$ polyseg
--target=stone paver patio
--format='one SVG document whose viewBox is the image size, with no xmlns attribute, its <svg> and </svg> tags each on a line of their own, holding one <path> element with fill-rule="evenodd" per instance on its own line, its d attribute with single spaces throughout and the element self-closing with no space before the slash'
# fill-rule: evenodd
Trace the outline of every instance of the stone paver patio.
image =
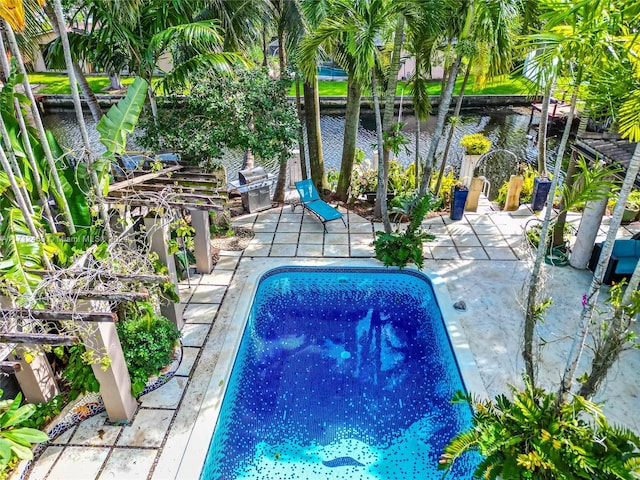
<svg viewBox="0 0 640 480">
<path fill-rule="evenodd" d="M 380 266 L 373 256 L 374 231 L 383 227 L 345 210 L 346 229 L 341 222 L 329 222 L 326 233 L 317 219 L 299 208 L 294 212 L 287 206 L 237 218 L 233 224 L 253 229 L 256 235 L 244 251 L 222 251 L 212 274 L 194 276 L 180 285 L 180 296 L 185 305 L 182 362 L 174 378 L 161 388 L 141 397 L 138 411 L 130 425 L 110 425 L 104 413 L 84 421 L 51 442 L 29 473 L 28 479 L 197 479 L 208 447 L 226 377 L 235 357 L 234 345 L 225 340 L 243 325 L 260 272 L 283 265 Z M 523 226 L 532 216 L 528 210 L 511 213 L 491 211 L 485 200 L 477 213 L 467 213 L 462 220 L 453 222 L 447 217 L 433 217 L 423 223 L 437 238 L 425 246 L 425 272 L 442 277 L 451 301 L 464 300 L 468 310 L 457 314 L 463 331 L 458 333 L 473 355 L 485 393 L 491 396 L 507 391 L 507 383 L 518 383 L 523 366 L 519 353 L 522 323 L 521 294 L 527 271 L 529 255 L 524 245 Z M 547 287 L 555 302 L 539 332 L 549 343 L 539 370 L 543 383 L 551 387 L 557 384 L 579 312 L 581 299 L 589 284 L 591 273 L 570 268 L 546 267 Z M 611 420 L 623 423 L 640 432 L 639 421 L 634 414 L 640 409 L 640 390 L 635 373 L 640 365 L 640 352 L 628 352 L 624 365 L 612 373 L 598 401 L 606 401 L 605 411 Z M 637 226 L 633 225 L 619 230 L 620 237 L 632 236 Z M 602 225 L 601 238 L 606 234 L 606 225 Z"/>
</svg>

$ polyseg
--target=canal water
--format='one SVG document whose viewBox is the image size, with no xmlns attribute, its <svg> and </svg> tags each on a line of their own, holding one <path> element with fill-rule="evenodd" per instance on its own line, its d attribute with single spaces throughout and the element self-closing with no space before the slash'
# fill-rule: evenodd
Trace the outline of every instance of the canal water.
<svg viewBox="0 0 640 480">
<path fill-rule="evenodd" d="M 463 150 L 459 143 L 464 135 L 472 133 L 482 133 L 492 140 L 492 149 L 505 149 L 515 154 L 519 162 L 527 162 L 535 165 L 537 156 L 536 136 L 538 131 L 530 126 L 530 112 L 527 108 L 494 107 L 490 109 L 462 111 L 461 119 L 456 126 L 448 163 L 458 173 L 463 154 Z M 342 149 L 344 122 L 344 115 L 339 112 L 332 111 L 321 114 L 321 123 L 323 150 L 326 170 L 332 169 L 339 170 Z M 81 151 L 81 140 L 75 116 L 72 112 L 46 114 L 43 118 L 46 127 L 52 130 L 61 144 L 67 149 Z M 493 198 L 501 184 L 515 171 L 517 165 L 512 154 L 497 153 L 488 158 L 479 168 L 479 174 L 486 176 L 491 183 L 491 197 Z M 372 160 L 372 153 L 376 146 L 375 123 L 373 115 L 363 110 L 358 131 L 357 147 L 365 152 L 365 158 Z M 414 116 L 401 114 L 400 119 L 404 123 L 403 132 L 411 139 L 406 151 L 399 154 L 398 159 L 404 166 L 414 162 L 415 150 L 416 120 Z M 242 152 L 228 152 L 221 160 L 227 170 L 228 180 L 235 180 L 242 164 Z M 425 158 L 437 118 L 433 116 L 427 122 L 421 122 L 420 153 Z M 86 118 L 90 139 L 98 154 L 104 150 L 98 141 L 99 137 L 92 118 Z M 550 136 L 548 140 L 548 159 L 552 161 L 557 140 L 557 136 Z M 269 171 L 276 173 L 279 165 L 274 161 L 266 161 L 261 164 Z M 445 143 L 444 137 L 440 142 L 437 162 L 439 166 Z M 128 147 L 131 150 L 142 150 L 135 144 L 135 134 Z"/>
</svg>

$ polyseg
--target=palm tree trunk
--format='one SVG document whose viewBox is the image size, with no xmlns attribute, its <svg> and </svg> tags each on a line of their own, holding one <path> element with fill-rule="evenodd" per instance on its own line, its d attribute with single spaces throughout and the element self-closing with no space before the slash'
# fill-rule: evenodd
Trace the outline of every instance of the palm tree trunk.
<svg viewBox="0 0 640 480">
<path fill-rule="evenodd" d="M 438 145 L 444 129 L 445 119 L 450 105 L 455 84 L 462 57 L 458 56 L 455 61 L 450 70 L 446 86 L 440 97 L 440 101 L 437 120 L 427 156 L 425 168 L 422 175 L 422 179 L 420 187 L 420 196 L 426 194 L 429 186 Z"/>
<path fill-rule="evenodd" d="M 25 92 L 29 100 L 33 119 L 54 184 L 54 186 L 57 191 L 56 201 L 64 217 L 67 224 L 67 231 L 73 235 L 76 231 L 72 216 L 62 187 L 57 169 L 40 116 L 34 96 L 28 78 L 27 74 L 14 32 L 8 22 L 2 21 L 12 54 L 16 60 L 20 72 L 23 76 L 23 81 Z"/>
<path fill-rule="evenodd" d="M 392 53 L 390 61 L 386 90 L 384 96 L 384 115 L 382 121 L 382 126 L 383 132 L 391 132 L 393 127 L 393 122 L 395 114 L 395 101 L 397 85 L 397 78 L 399 70 L 402 47 L 404 36 L 404 16 L 400 14 L 397 20 L 394 36 L 394 41 Z M 387 184 L 388 180 L 389 160 L 390 150 L 383 145 L 383 151 L 384 175 L 383 179 L 384 195 L 386 201 Z M 377 195 L 374 207 L 374 216 L 382 216 L 381 206 L 382 198 Z"/>
<path fill-rule="evenodd" d="M 450 126 L 443 156 L 439 171 L 437 182 L 434 191 L 436 197 L 439 193 L 444 173 L 448 158 L 449 152 L 453 137 L 457 120 L 460 113 L 464 92 L 470 75 L 471 67 L 471 60 L 467 66 L 459 95 L 457 100 L 452 119 L 450 121 Z"/>
<path fill-rule="evenodd" d="M 383 158 L 384 154 L 383 149 L 383 138 L 382 121 L 380 111 L 380 106 L 377 91 L 377 78 L 374 66 L 371 70 L 371 85 L 376 123 L 377 144 L 378 156 L 378 178 L 377 195 L 380 199 L 381 213 L 384 228 L 386 233 L 391 233 L 392 229 L 387 208 L 386 189 L 383 180 L 386 174 Z"/>
<path fill-rule="evenodd" d="M 93 155 L 84 118 L 81 101 L 75 76 L 73 62 L 71 55 L 71 51 L 67 35 L 63 12 L 60 0 L 53 0 L 53 4 L 55 19 L 58 23 L 60 37 L 62 44 L 67 70 L 76 117 L 85 149 L 85 157 L 87 165 L 87 169 L 89 173 L 96 197 L 97 205 L 103 222 L 103 226 L 107 240 L 111 240 L 112 236 L 107 206 L 105 204 L 99 179 L 97 173 L 93 167 Z"/>
<path fill-rule="evenodd" d="M 306 124 L 309 159 L 312 180 L 316 187 L 321 192 L 325 190 L 326 184 L 326 178 L 324 174 L 324 166 L 320 128 L 319 109 L 319 103 L 317 85 L 317 80 L 312 83 L 305 81 L 303 86 L 304 96 L 305 124 Z"/>
<path fill-rule="evenodd" d="M 416 126 L 415 149 L 414 168 L 415 188 L 418 188 L 420 175 L 419 171 L 420 165 L 420 143 L 421 125 L 421 121 L 420 117 L 416 114 Z"/>
<path fill-rule="evenodd" d="M 91 87 L 83 71 L 78 62 L 73 62 L 73 66 L 75 75 L 85 100 L 95 122 L 97 122 L 103 117 L 103 113 L 96 96 Z"/>
<path fill-rule="evenodd" d="M 285 198 L 285 190 L 288 161 L 288 156 L 284 156 L 280 159 L 279 170 L 276 185 L 274 192 L 273 199 L 274 202 L 283 203 Z M 284 30 L 281 28 L 278 29 L 278 37 L 279 47 L 278 51 L 279 55 L 279 76 L 281 80 L 285 79 L 287 68 L 287 64 L 285 47 Z M 283 97 L 286 97 L 286 89 L 283 87 L 282 93 Z"/>
<path fill-rule="evenodd" d="M 545 89 L 541 109 L 538 133 L 538 174 L 542 177 L 547 177 L 546 160 L 546 155 L 548 120 L 548 115 L 552 89 L 553 89 L 553 82 L 549 82 Z M 550 208 L 553 204 L 549 204 Z"/>
<path fill-rule="evenodd" d="M 8 164 L 12 170 L 14 176 L 18 182 L 18 188 L 20 189 L 22 197 L 25 199 L 25 204 L 31 217 L 35 214 L 31 201 L 30 193 L 27 190 L 25 182 L 14 152 L 11 148 L 11 142 L 7 128 L 3 118 L 0 115 L 0 130 L 4 144 L 6 149 L 5 153 L 7 157 Z"/>
<path fill-rule="evenodd" d="M 361 90 L 358 84 L 350 77 L 348 81 L 348 89 L 345 114 L 345 122 L 343 144 L 340 172 L 336 194 L 337 198 L 343 201 L 347 200 L 347 194 L 351 181 L 355 154 L 358 126 L 359 126 L 360 110 Z"/>
<path fill-rule="evenodd" d="M 300 79 L 298 73 L 296 73 L 296 82 L 295 86 L 296 94 L 296 109 L 299 121 L 298 132 L 298 142 L 302 176 L 303 180 L 308 178 L 306 155 L 306 151 L 304 139 L 303 123 L 304 121 L 304 114 L 302 110 L 302 106 L 300 90 Z"/>
<path fill-rule="evenodd" d="M 557 400 L 558 405 L 565 402 L 571 388 L 577 367 L 581 357 L 602 283 L 606 268 L 610 259 L 618 229 L 620 225 L 626 201 L 640 169 L 640 142 L 636 146 L 628 167 L 611 220 L 608 233 L 599 258 L 587 296 L 587 300 L 584 304 L 578 326 L 578 330 L 573 340 L 558 393 Z"/>
</svg>

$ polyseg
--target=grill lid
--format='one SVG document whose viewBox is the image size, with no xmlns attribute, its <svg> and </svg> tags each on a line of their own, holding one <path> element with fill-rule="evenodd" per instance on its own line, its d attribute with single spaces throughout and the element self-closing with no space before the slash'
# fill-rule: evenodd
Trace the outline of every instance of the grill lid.
<svg viewBox="0 0 640 480">
<path fill-rule="evenodd" d="M 238 176 L 240 185 L 250 184 L 257 182 L 262 181 L 268 178 L 268 175 L 264 168 L 260 166 L 252 168 L 243 170 L 238 172 Z"/>
</svg>

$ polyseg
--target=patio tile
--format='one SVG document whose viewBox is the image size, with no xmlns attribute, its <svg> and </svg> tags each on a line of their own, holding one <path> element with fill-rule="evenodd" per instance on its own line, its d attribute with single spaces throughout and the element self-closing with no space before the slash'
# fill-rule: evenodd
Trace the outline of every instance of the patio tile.
<svg viewBox="0 0 640 480">
<path fill-rule="evenodd" d="M 363 223 L 370 224 L 371 224 L 371 222 L 365 218 L 361 216 L 350 211 L 348 214 L 348 218 L 349 224 Z"/>
<path fill-rule="evenodd" d="M 321 257 L 323 254 L 323 247 L 322 242 L 318 244 L 298 244 L 297 255 L 299 257 Z"/>
<path fill-rule="evenodd" d="M 469 223 L 474 227 L 481 226 L 494 225 L 494 224 L 489 216 L 485 214 L 481 214 L 475 215 L 467 214 L 467 219 Z"/>
<path fill-rule="evenodd" d="M 449 246 L 435 246 L 431 245 L 431 251 L 434 259 L 439 260 L 443 260 L 456 259 L 460 258 L 457 251 L 455 247 Z"/>
<path fill-rule="evenodd" d="M 299 233 L 276 233 L 274 239 L 274 244 L 297 244 L 299 237 Z"/>
<path fill-rule="evenodd" d="M 257 222 L 259 223 L 255 223 L 252 227 L 252 230 L 257 233 L 262 233 L 275 232 L 278 224 L 275 222 Z"/>
<path fill-rule="evenodd" d="M 447 231 L 452 235 L 474 234 L 474 232 L 471 225 L 467 224 L 455 223 L 457 224 L 447 225 Z"/>
<path fill-rule="evenodd" d="M 75 432 L 77 427 L 75 426 L 71 428 L 70 428 L 64 432 L 60 435 L 51 440 L 51 444 L 57 445 L 61 445 L 68 444 L 71 438 Z"/>
<path fill-rule="evenodd" d="M 323 225 L 320 222 L 316 221 L 314 222 L 303 222 L 301 228 L 301 232 L 304 233 L 323 233 L 324 231 Z"/>
<path fill-rule="evenodd" d="M 210 328 L 210 324 L 204 324 L 188 323 L 183 326 L 181 333 L 182 333 L 181 341 L 184 346 L 190 346 L 201 347 L 203 344 Z"/>
<path fill-rule="evenodd" d="M 435 227 L 444 226 L 444 223 L 442 217 L 438 215 L 438 216 L 433 217 L 424 219 L 422 223 L 425 227 L 427 225 Z"/>
<path fill-rule="evenodd" d="M 337 220 L 325 223 L 327 233 L 346 233 L 348 232 L 348 228 L 346 228 L 342 221 L 338 220 Z"/>
<path fill-rule="evenodd" d="M 325 237 L 325 245 L 329 244 L 334 245 L 345 245 L 349 243 L 349 237 L 346 233 L 340 234 L 326 233 L 324 239 Z"/>
<path fill-rule="evenodd" d="M 318 244 L 322 245 L 324 242 L 324 234 L 320 232 L 312 232 L 308 233 L 301 233 L 298 243 L 299 245 L 304 244 Z"/>
<path fill-rule="evenodd" d="M 461 259 L 480 259 L 484 260 L 488 259 L 487 253 L 485 251 L 482 247 L 458 247 L 458 251 Z"/>
<path fill-rule="evenodd" d="M 370 234 L 352 234 L 349 236 L 351 245 L 365 245 L 370 244 L 373 242 L 374 238 L 373 234 L 369 233 Z"/>
<path fill-rule="evenodd" d="M 423 228 L 430 233 L 437 235 L 449 234 L 447 228 L 444 224 L 435 224 L 433 223 L 429 224 L 425 224 L 423 221 Z"/>
<path fill-rule="evenodd" d="M 301 224 L 299 223 L 286 223 L 280 222 L 277 227 L 276 232 L 277 233 L 299 233 L 301 228 Z"/>
<path fill-rule="evenodd" d="M 114 445 L 119 434 L 123 427 L 110 425 L 106 423 L 108 419 L 106 412 L 102 412 L 83 421 L 79 424 L 77 430 L 69 443 L 90 446 L 107 446 Z"/>
<path fill-rule="evenodd" d="M 187 379 L 183 377 L 177 377 L 173 376 L 168 382 L 157 389 L 140 397 L 141 406 L 145 408 L 168 409 L 175 409 L 179 403 L 187 383 Z M 135 419 L 134 424 L 142 412 L 146 412 L 149 410 L 141 409 Z M 159 411 L 160 415 L 164 415 L 163 411 Z M 166 413 L 171 416 L 171 411 Z"/>
<path fill-rule="evenodd" d="M 331 244 L 329 245 L 325 244 L 324 252 L 324 256 L 333 257 L 349 257 L 349 246 L 346 244 Z"/>
<path fill-rule="evenodd" d="M 235 270 L 239 261 L 239 257 L 230 257 L 226 256 L 224 257 L 220 256 L 214 267 L 214 272 L 222 271 L 227 270 Z"/>
<path fill-rule="evenodd" d="M 509 245 L 506 241 L 502 236 L 494 235 L 477 235 L 482 245 L 486 247 L 506 247 Z"/>
<path fill-rule="evenodd" d="M 369 222 L 365 223 L 349 223 L 349 231 L 353 234 L 371 233 L 373 231 L 372 226 L 373 225 Z"/>
<path fill-rule="evenodd" d="M 501 233 L 506 236 L 508 235 L 521 234 L 522 234 L 523 230 L 523 229 L 522 225 L 518 224 L 507 224 L 503 225 L 499 225 L 498 228 Z"/>
<path fill-rule="evenodd" d="M 221 257 L 225 256 L 238 257 L 242 256 L 243 252 L 242 250 L 220 250 L 219 254 Z"/>
<path fill-rule="evenodd" d="M 432 247 L 431 249 L 431 247 L 427 245 L 423 245 L 423 255 L 422 255 L 424 259 L 433 259 Z"/>
<path fill-rule="evenodd" d="M 186 303 L 190 298 L 194 292 L 197 286 L 197 284 L 192 284 L 190 287 L 181 285 L 179 285 L 179 293 L 180 301 Z"/>
<path fill-rule="evenodd" d="M 132 424 L 123 428 L 123 432 L 117 443 L 120 446 L 147 447 L 160 447 L 168 428 L 173 415 L 173 410 L 141 409 L 136 416 Z"/>
<path fill-rule="evenodd" d="M 271 248 L 271 245 L 249 245 L 244 251 L 244 256 L 255 257 L 267 257 Z"/>
<path fill-rule="evenodd" d="M 443 234 L 441 235 L 436 235 L 435 239 L 430 241 L 431 246 L 452 247 L 454 246 L 454 240 L 447 234 Z"/>
<path fill-rule="evenodd" d="M 183 347 L 181 361 L 179 366 L 175 373 L 175 376 L 189 376 L 190 374 L 200 349 L 195 347 Z"/>
<path fill-rule="evenodd" d="M 459 235 L 455 236 L 453 240 L 457 246 L 470 247 L 480 247 L 481 243 L 476 235 L 470 235 L 464 234 L 466 235 Z"/>
<path fill-rule="evenodd" d="M 259 223 L 278 222 L 280 218 L 280 213 L 260 213 L 256 219 L 256 223 Z"/>
<path fill-rule="evenodd" d="M 280 224 L 285 223 L 300 223 L 303 215 L 302 210 L 298 210 L 298 212 L 296 213 L 282 213 L 279 220 Z"/>
<path fill-rule="evenodd" d="M 109 452 L 109 448 L 103 447 L 66 447 L 49 473 L 46 480 L 84 480 L 96 477 Z"/>
<path fill-rule="evenodd" d="M 223 295 L 224 295 L 226 288 L 225 286 L 215 285 L 199 285 L 196 289 L 190 300 L 190 303 L 221 303 Z"/>
<path fill-rule="evenodd" d="M 188 304 L 184 312 L 183 317 L 186 323 L 199 324 L 211 324 L 219 308 L 219 304 L 199 304 L 191 303 L 193 304 Z"/>
<path fill-rule="evenodd" d="M 517 248 L 525 246 L 526 244 L 525 240 L 523 235 L 511 235 L 503 237 L 509 246 L 509 247 L 513 248 Z"/>
<path fill-rule="evenodd" d="M 268 244 L 272 242 L 273 242 L 275 234 L 270 232 L 265 232 L 263 233 L 255 233 L 254 237 L 250 242 L 251 245 L 262 244 Z"/>
<path fill-rule="evenodd" d="M 473 229 L 477 235 L 485 234 L 498 235 L 500 234 L 500 229 L 496 226 L 492 224 L 480 224 L 478 225 L 473 225 Z"/>
<path fill-rule="evenodd" d="M 274 244 L 272 248 L 270 253 L 270 257 L 294 257 L 296 254 L 297 245 L 292 243 L 293 244 Z"/>
<path fill-rule="evenodd" d="M 234 271 L 222 271 L 218 270 L 211 273 L 202 275 L 200 282 L 200 285 L 212 285 L 227 286 L 230 284 Z"/>
<path fill-rule="evenodd" d="M 41 480 L 45 478 L 54 463 L 62 453 L 64 447 L 58 446 L 48 446 L 38 459 L 30 473 L 29 478 L 31 480 Z"/>
<path fill-rule="evenodd" d="M 375 251 L 373 245 L 365 245 L 361 244 L 357 245 L 352 244 L 350 248 L 350 252 L 352 257 L 371 257 L 375 256 Z"/>
<path fill-rule="evenodd" d="M 485 249 L 491 260 L 517 260 L 518 258 L 510 248 L 490 247 L 486 247 Z"/>
<path fill-rule="evenodd" d="M 134 480 L 146 478 L 154 463 L 157 454 L 157 450 L 145 449 L 115 449 L 105 464 L 105 468 L 100 475 L 99 480 L 111 480 L 115 479 L 124 480 Z"/>
</svg>

